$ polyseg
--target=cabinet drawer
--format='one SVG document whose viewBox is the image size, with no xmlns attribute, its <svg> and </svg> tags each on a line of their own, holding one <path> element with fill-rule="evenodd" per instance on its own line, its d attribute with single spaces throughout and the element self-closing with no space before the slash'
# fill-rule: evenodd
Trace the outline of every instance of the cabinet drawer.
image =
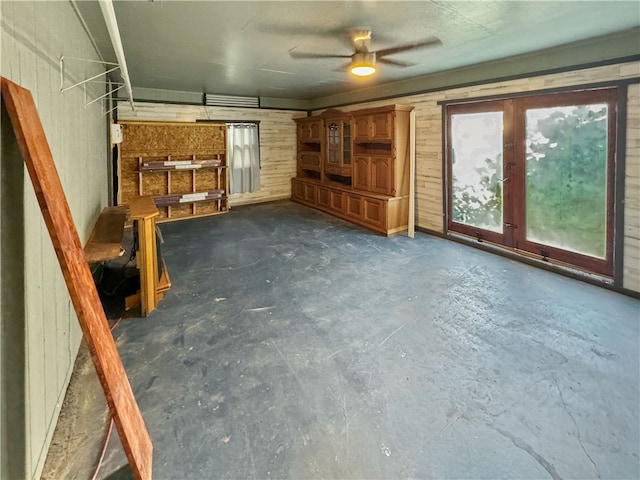
<svg viewBox="0 0 640 480">
<path fill-rule="evenodd" d="M 320 171 L 321 161 L 321 157 L 320 153 L 314 152 L 300 152 L 298 158 L 300 168 L 305 169 L 311 170 Z"/>
</svg>

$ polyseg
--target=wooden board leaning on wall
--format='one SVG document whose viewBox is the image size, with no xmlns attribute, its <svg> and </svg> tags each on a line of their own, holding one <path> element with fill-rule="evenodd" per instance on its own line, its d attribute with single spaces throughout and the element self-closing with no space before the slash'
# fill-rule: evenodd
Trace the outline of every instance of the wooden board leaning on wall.
<svg viewBox="0 0 640 480">
<path fill-rule="evenodd" d="M 43 127 L 30 91 L 4 78 L 0 78 L 1 82 L 2 101 L 5 105 L 37 199 L 69 292 L 74 308 L 107 402 L 111 416 L 115 424 L 134 477 L 138 480 L 151 480 L 152 474 L 153 446 L 119 355 L 92 276 L 81 245 Z"/>
<path fill-rule="evenodd" d="M 227 194 L 228 186 L 226 163 L 226 125 L 222 123 L 144 122 L 122 121 L 123 141 L 119 146 L 118 165 L 118 204 L 126 204 L 133 198 L 143 195 L 165 198 L 157 203 L 160 214 L 159 221 L 189 218 L 228 212 Z M 164 162 L 172 163 L 179 162 L 184 164 L 179 169 L 153 168 Z M 183 200 L 167 205 L 166 196 L 188 194 Z M 213 191 L 224 190 L 222 198 L 194 194 Z M 220 166 L 211 166 L 206 160 L 219 160 L 214 164 Z M 203 198 L 204 200 L 190 201 L 194 198 Z M 152 167 L 142 168 L 143 164 Z"/>
</svg>

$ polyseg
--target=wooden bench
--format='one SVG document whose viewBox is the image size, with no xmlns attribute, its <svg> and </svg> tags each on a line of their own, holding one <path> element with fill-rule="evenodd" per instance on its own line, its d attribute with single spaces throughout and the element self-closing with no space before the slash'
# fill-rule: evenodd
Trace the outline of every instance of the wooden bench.
<svg viewBox="0 0 640 480">
<path fill-rule="evenodd" d="M 126 207 L 105 207 L 99 216 L 97 221 L 93 228 L 88 241 L 84 248 L 84 252 L 85 258 L 88 263 L 98 263 L 114 259 L 122 255 L 122 242 L 127 212 Z"/>
</svg>

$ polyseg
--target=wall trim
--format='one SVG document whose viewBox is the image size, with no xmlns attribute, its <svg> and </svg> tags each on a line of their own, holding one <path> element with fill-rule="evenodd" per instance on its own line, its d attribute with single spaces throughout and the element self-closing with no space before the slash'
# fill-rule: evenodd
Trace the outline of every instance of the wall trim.
<svg viewBox="0 0 640 480">
<path fill-rule="evenodd" d="M 600 82 L 585 84 L 578 84 L 552 88 L 509 93 L 484 96 L 485 97 L 474 97 L 455 99 L 449 99 L 436 102 L 439 105 L 447 106 L 500 100 L 538 96 L 562 93 L 566 93 L 587 90 L 597 90 L 615 87 L 619 89 L 626 88 L 631 84 L 640 83 L 640 76 L 621 80 Z"/>
</svg>

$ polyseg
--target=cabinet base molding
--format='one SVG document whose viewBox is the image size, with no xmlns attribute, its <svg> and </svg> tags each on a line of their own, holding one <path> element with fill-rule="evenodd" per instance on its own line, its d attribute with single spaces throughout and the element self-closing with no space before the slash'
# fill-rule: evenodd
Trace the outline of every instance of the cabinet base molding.
<svg viewBox="0 0 640 480">
<path fill-rule="evenodd" d="M 392 197 L 359 190 L 348 187 L 328 184 L 312 179 L 292 178 L 292 201 L 317 209 L 385 235 L 390 236 L 407 231 L 408 225 L 409 195 Z"/>
</svg>

